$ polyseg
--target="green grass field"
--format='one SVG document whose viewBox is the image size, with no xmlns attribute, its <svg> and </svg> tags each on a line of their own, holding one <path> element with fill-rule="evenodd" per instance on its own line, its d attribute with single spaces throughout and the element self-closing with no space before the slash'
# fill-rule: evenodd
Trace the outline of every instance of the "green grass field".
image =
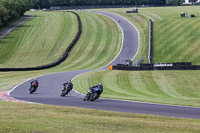
<svg viewBox="0 0 200 133">
<path fill-rule="evenodd" d="M 200 22 L 199 24 L 200 17 L 199 6 L 191 7 L 167 7 L 145 8 L 139 8 L 139 13 L 134 13 L 130 14 L 124 13 L 128 10 L 133 10 L 131 9 L 104 9 L 107 11 L 119 14 L 125 17 L 133 23 L 137 28 L 140 35 L 140 48 L 137 56 L 138 58 L 143 57 L 145 62 L 147 62 L 148 40 L 148 21 L 150 18 L 153 20 L 154 24 L 154 62 L 191 62 L 195 65 L 200 65 L 200 36 Z M 181 11 L 186 13 L 187 16 L 188 13 L 197 15 L 195 18 L 181 18 L 180 15 Z"/>
<path fill-rule="evenodd" d="M 148 17 L 145 16 L 141 14 L 135 14 L 129 13 L 131 14 L 124 13 L 128 10 L 132 10 L 130 9 L 117 9 L 119 8 L 115 9 L 115 8 L 113 9 L 104 9 L 104 11 L 112 12 L 113 13 L 123 16 L 125 18 L 131 23 L 135 26 L 139 34 L 139 49 L 137 54 L 136 57 L 138 59 L 143 58 L 144 60 L 143 62 L 147 63 L 148 61 L 148 34 L 149 30 L 148 21 Z M 136 59 L 132 60 L 135 61 Z"/>
<path fill-rule="evenodd" d="M 69 13 L 65 13 L 41 12 L 33 13 L 37 16 L 26 23 L 10 34 L 2 40 L 1 39 L 0 46 L 0 67 L 29 67 L 42 65 L 50 63 L 54 61 L 60 57 L 71 42 L 75 36 L 77 32 L 77 21 L 75 15 Z M 80 69 L 97 68 L 102 67 L 106 65 L 117 55 L 119 51 L 121 46 L 122 38 L 121 31 L 117 24 L 110 19 L 104 16 L 93 13 L 81 12 L 77 14 L 79 14 L 81 18 L 83 25 L 83 32 L 80 39 L 71 53 L 71 56 L 59 67 L 65 70 Z M 100 60 L 97 64 L 96 60 Z"/>
<path fill-rule="evenodd" d="M 42 105 L 34 105 L 15 103 L 0 102 L 0 115 L 1 119 L 0 126 L 0 132 L 48 132 L 53 131 L 66 132 L 74 126 L 74 132 L 128 132 L 199 132 L 199 120 L 180 119 L 165 117 L 146 115 L 141 115 L 90 110 L 75 108 Z M 200 100 L 200 95 L 199 91 L 200 85 L 199 81 L 200 77 L 200 71 L 155 71 L 135 72 L 109 71 L 99 71 L 83 74 L 73 80 L 75 89 L 85 93 L 89 86 L 102 82 L 105 88 L 102 96 L 107 98 L 124 99 L 148 102 L 182 105 L 199 106 Z M 77 32 L 77 24 L 70 21 L 76 21 L 74 14 L 52 13 L 47 13 L 39 12 L 36 18 L 31 20 L 24 24 L 29 26 L 23 26 L 14 31 L 10 35 L 0 42 L 0 67 L 20 67 L 33 66 L 50 62 L 56 59 L 61 55 L 63 50 L 67 47 Z M 120 48 L 121 40 L 121 31 L 114 22 L 106 17 L 94 13 L 82 12 L 78 12 L 83 22 L 83 33 L 80 39 L 70 54 L 67 60 L 57 67 L 46 70 L 30 72 L 4 72 L 0 74 L 0 90 L 10 90 L 11 87 L 23 81 L 33 77 L 49 73 L 73 70 L 95 68 L 101 67 L 105 65 L 116 56 Z M 105 10 L 120 14 L 125 17 L 136 26 L 140 34 L 140 48 L 137 58 L 144 57 L 147 63 L 148 37 L 148 18 L 151 17 L 155 23 L 155 32 L 154 36 L 155 50 L 155 61 L 162 62 L 169 61 L 173 58 L 178 60 L 178 55 L 174 54 L 170 58 L 166 51 L 161 57 L 157 52 L 162 52 L 167 49 L 160 49 L 159 47 L 166 48 L 162 42 L 167 36 L 157 29 L 159 25 L 161 29 L 165 31 L 164 20 L 170 23 L 178 18 L 177 22 L 180 22 L 180 11 L 185 11 L 191 9 L 191 14 L 193 10 L 197 17 L 192 19 L 181 19 L 187 21 L 193 21 L 186 26 L 191 26 L 194 24 L 198 27 L 198 7 L 177 7 L 179 8 L 170 7 L 166 8 L 143 8 L 138 10 L 142 13 L 136 14 L 126 14 L 125 11 L 131 9 L 111 9 Z M 174 47 L 176 44 L 177 51 L 181 50 L 185 51 L 192 49 L 190 46 L 195 46 L 196 48 L 192 55 L 182 55 L 184 59 L 179 61 L 188 61 L 188 56 L 194 64 L 199 64 L 199 46 L 197 37 L 194 42 L 189 39 L 189 45 L 183 44 L 178 41 L 174 42 Z M 57 42 L 51 43 L 52 30 L 57 33 Z M 34 30 L 34 28 L 48 27 L 46 32 L 40 30 Z M 34 51 L 33 47 L 40 47 L 41 51 Z M 35 41 L 44 42 L 43 48 L 39 43 L 35 43 Z M 95 131 L 91 130 L 91 124 L 96 127 Z M 85 85 L 84 90 L 81 90 L 80 85 Z M 32 39 L 33 35 L 37 35 L 36 39 Z M 31 50 L 32 54 L 28 54 L 27 50 Z M 188 38 L 192 38 L 188 32 L 187 34 Z M 181 40 L 180 35 L 177 35 L 178 40 Z M 31 57 L 36 62 L 30 62 Z M 32 56 L 36 52 L 39 56 Z M 56 21 L 51 17 L 57 17 Z M 26 40 L 26 38 L 32 40 L 32 42 Z M 174 31 L 176 31 L 176 27 L 173 27 Z M 65 31 L 58 30 L 57 27 Z M 20 62 L 17 66 L 15 62 Z M 157 31 L 161 34 L 156 35 Z M 46 37 L 47 33 L 51 35 Z M 198 33 L 197 27 L 195 32 Z M 45 26 L 44 22 L 48 22 Z M 51 19 L 54 22 L 49 22 Z M 65 39 L 58 39 L 63 37 Z M 159 24 L 163 23 L 163 26 Z M 49 60 L 46 62 L 43 60 Z"/>
<path fill-rule="evenodd" d="M 42 65 L 50 63 L 54 61 L 60 57 L 69 45 L 76 34 L 78 30 L 77 27 L 78 26 L 77 21 L 75 15 L 68 13 L 62 14 L 64 13 L 42 12 L 32 13 L 36 16 L 33 19 L 25 23 L 12 32 L 0 41 L 0 67 L 29 67 Z"/>
<path fill-rule="evenodd" d="M 102 67 L 106 65 L 113 60 L 118 53 L 121 47 L 122 39 L 122 34 L 120 29 L 115 22 L 113 22 L 110 18 L 94 13 L 82 12 L 78 12 L 81 18 L 81 20 L 83 24 L 83 32 L 78 42 L 70 53 L 70 55 L 67 59 L 67 60 L 57 67 L 52 69 L 57 70 L 58 70 L 58 68 L 61 70 L 73 70 L 88 69 L 92 69 Z"/>
<path fill-rule="evenodd" d="M 95 85 L 93 84 L 102 83 L 104 87 L 104 91 L 102 97 L 106 98 L 121 99 L 137 101 L 146 102 L 157 103 L 177 105 L 196 106 L 200 107 L 200 71 L 145 71 L 141 72 L 131 71 L 116 71 L 105 70 L 101 71 L 84 73 L 73 80 L 74 86 L 75 89 L 84 94 L 86 93 L 89 87 Z"/>
<path fill-rule="evenodd" d="M 132 133 L 139 132 L 158 133 L 162 132 L 169 133 L 175 133 L 179 132 L 184 133 L 196 133 L 200 132 L 200 121 L 192 119 L 185 119 L 166 117 L 148 115 L 138 114 L 133 114 L 112 112 L 106 111 L 96 110 L 77 108 L 57 106 L 43 105 L 28 104 L 16 103 L 4 102 L 0 102 L 0 117 L 1 115 L 0 124 L 0 132 L 22 133 L 26 132 L 29 133 L 56 133 L 54 132 L 65 133 L 101 133 L 105 132 L 108 133 Z"/>
<path fill-rule="evenodd" d="M 192 62 L 192 64 L 200 65 L 200 34 L 200 25 L 199 20 L 200 22 L 200 16 L 199 7 L 187 7 L 183 8 L 181 8 L 175 9 L 171 8 L 170 7 L 168 12 L 167 9 L 163 10 L 157 14 L 163 18 L 160 20 L 155 21 L 155 26 L 154 31 L 155 35 L 154 37 L 155 49 L 154 47 L 155 55 L 154 53 L 155 58 L 155 62 L 178 62 L 176 61 L 183 62 Z M 188 13 L 188 10 L 191 14 L 195 14 L 197 16 L 194 18 L 181 18 L 179 14 L 181 13 L 179 12 L 184 12 Z M 151 13 L 155 14 L 156 10 L 154 9 Z"/>
</svg>

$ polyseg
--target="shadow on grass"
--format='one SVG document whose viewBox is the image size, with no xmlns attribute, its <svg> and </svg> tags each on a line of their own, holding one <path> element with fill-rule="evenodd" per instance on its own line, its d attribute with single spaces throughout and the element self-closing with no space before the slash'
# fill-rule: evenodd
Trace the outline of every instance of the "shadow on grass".
<svg viewBox="0 0 200 133">
<path fill-rule="evenodd" d="M 0 40 L 0 46 L 4 44 L 7 44 L 9 42 L 5 40 L 15 38 L 11 36 L 6 36 L 4 37 Z"/>
<path fill-rule="evenodd" d="M 16 30 L 20 30 L 22 28 L 28 28 L 34 26 L 32 25 L 21 25 L 16 28 L 14 29 Z"/>
</svg>

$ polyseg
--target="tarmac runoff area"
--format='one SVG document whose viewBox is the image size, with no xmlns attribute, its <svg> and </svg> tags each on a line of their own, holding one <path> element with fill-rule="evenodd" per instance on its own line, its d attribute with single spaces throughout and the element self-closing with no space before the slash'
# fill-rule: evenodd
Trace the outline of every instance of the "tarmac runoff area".
<svg viewBox="0 0 200 133">
<path fill-rule="evenodd" d="M 81 70 L 77 71 L 71 71 L 51 74 L 38 77 L 40 84 L 38 88 L 38 91 L 31 95 L 29 93 L 28 89 L 30 85 L 30 80 L 24 82 L 14 87 L 12 91 L 8 94 L 12 97 L 19 100 L 36 103 L 53 105 L 68 106 L 95 109 L 112 111 L 132 113 L 149 114 L 157 115 L 174 117 L 183 118 L 187 118 L 200 119 L 200 108 L 190 107 L 176 106 L 157 104 L 145 103 L 120 100 L 105 99 L 101 98 L 93 102 L 83 101 L 84 95 L 80 94 L 73 90 L 72 90 L 68 96 L 64 97 L 60 97 L 62 86 L 62 84 L 70 79 L 72 79 L 78 75 L 87 72 L 96 70 Z M 134 26 L 126 19 L 118 15 L 113 14 L 105 12 L 96 12 L 105 15 L 113 19 L 120 26 L 123 31 L 123 44 L 120 52 L 116 58 L 110 63 L 101 69 L 108 69 L 108 66 L 119 63 L 121 58 L 127 58 L 131 59 L 134 58 L 139 48 L 139 38 L 138 33 Z M 120 19 L 120 23 L 118 22 Z"/>
</svg>

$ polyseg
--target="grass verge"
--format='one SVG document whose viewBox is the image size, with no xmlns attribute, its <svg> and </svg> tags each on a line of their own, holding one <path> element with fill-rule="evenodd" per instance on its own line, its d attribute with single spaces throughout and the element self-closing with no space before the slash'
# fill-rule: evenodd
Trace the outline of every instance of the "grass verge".
<svg viewBox="0 0 200 133">
<path fill-rule="evenodd" d="M 1 110 L 0 115 L 1 118 L 0 131 L 5 132 L 69 132 L 137 132 L 199 132 L 199 120 L 181 119 L 166 117 L 143 115 L 129 114 L 112 112 L 88 110 L 84 109 L 53 106 L 41 105 L 33 105 L 18 103 L 1 102 L 0 106 Z M 193 106 L 199 106 L 199 98 L 195 98 L 199 96 L 198 89 L 199 91 L 199 75 L 197 70 L 192 73 L 185 71 L 181 71 L 184 78 L 183 81 L 181 76 L 180 79 L 176 80 L 177 75 L 172 73 L 168 74 L 168 72 L 161 74 L 150 72 L 138 72 L 134 73 L 130 72 L 118 72 L 114 73 L 110 72 L 98 72 L 89 75 L 94 78 L 85 77 L 89 80 L 87 81 L 80 79 L 75 79 L 75 82 L 83 81 L 87 90 L 89 86 L 102 81 L 105 86 L 105 96 L 103 92 L 103 96 L 107 97 L 120 98 L 128 97 L 129 100 L 137 100 L 133 97 L 135 96 L 141 101 L 152 101 L 151 98 L 156 101 L 160 100 L 165 101 L 162 96 L 166 99 L 168 103 L 176 104 L 174 100 L 180 101 L 182 99 L 186 101 L 189 100 L 187 104 L 191 104 L 193 95 L 195 95 Z M 1 73 L 0 77 L 0 90 L 8 90 L 15 84 L 35 76 L 53 72 L 87 68 L 96 68 L 105 63 L 96 64 L 96 61 L 101 59 L 101 55 L 91 59 L 90 58 L 95 54 L 87 54 L 92 52 L 91 49 L 95 50 L 96 43 L 100 40 L 104 40 L 99 45 L 105 42 L 111 38 L 101 37 L 101 35 L 108 36 L 109 31 L 105 31 L 111 26 L 114 30 L 112 36 L 119 33 L 114 24 L 107 25 L 108 19 L 104 18 L 104 21 L 99 21 L 95 14 L 80 13 L 82 16 L 84 27 L 88 27 L 84 32 L 84 37 L 82 38 L 74 52 L 79 54 L 79 61 L 83 60 L 87 61 L 87 64 L 77 62 L 74 64 L 70 64 L 77 60 L 76 54 L 70 55 L 70 61 L 62 64 L 58 67 L 43 71 L 31 72 L 13 72 Z M 192 94 L 191 90 L 189 94 L 180 93 L 184 91 L 188 92 L 191 87 L 186 85 L 193 85 L 196 94 Z M 98 32 L 97 29 L 89 30 L 101 25 L 103 30 Z M 162 19 L 153 12 L 153 16 L 158 19 Z M 148 9 L 142 9 L 143 11 L 147 10 L 144 14 L 148 16 Z M 173 85 L 166 88 L 162 88 L 167 84 Z M 135 19 L 134 15 L 130 15 L 130 19 Z M 183 90 L 181 90 L 184 85 L 188 87 Z M 112 43 L 115 43 L 116 38 L 112 39 Z M 154 79 L 161 79 L 155 83 Z M 134 81 L 137 76 L 140 80 Z M 177 89 L 178 84 L 181 84 L 179 89 Z M 127 95 L 128 90 L 132 91 Z M 147 40 L 145 35 L 143 40 Z M 189 75 L 187 80 L 185 75 Z M 123 86 L 127 87 L 124 91 Z M 92 23 L 93 20 L 98 23 Z M 109 50 L 106 55 L 109 56 Z M 136 90 L 132 90 L 132 85 L 133 87 Z M 91 31 L 95 31 L 92 35 Z M 10 64 L 5 64 L 3 65 L 7 66 Z M 119 82 L 121 78 L 123 82 Z M 194 79 L 194 82 L 189 79 Z M 145 15 L 139 14 L 143 17 Z M 147 31 L 140 31 L 145 33 Z M 161 88 L 157 89 L 159 85 Z M 181 97 L 175 98 L 180 95 Z M 140 30 L 143 30 L 142 26 Z M 97 37 L 93 37 L 94 34 Z M 117 50 L 119 46 L 115 48 Z M 88 50 L 82 50 L 83 48 Z M 144 95 L 144 98 L 140 97 Z M 193 78 L 191 77 L 197 75 Z M 85 45 L 89 43 L 89 45 Z"/>
<path fill-rule="evenodd" d="M 46 105 L 24 104 L 20 103 L 1 102 L 0 107 L 1 110 L 0 115 L 1 116 L 0 123 L 0 132 L 15 132 L 19 133 L 30 132 L 36 132 L 49 133 L 58 132 L 62 133 L 71 132 L 77 133 L 80 132 L 84 133 L 88 132 L 97 133 L 102 132 L 112 133 L 114 132 L 119 133 L 145 132 L 152 133 L 161 132 L 172 133 L 178 132 L 185 133 L 191 132 L 196 133 L 200 131 L 200 121 L 191 119 L 182 119 L 176 118 L 155 116 L 149 115 L 135 114 L 121 113 L 105 111 L 87 109 L 67 107 L 55 106 Z"/>
<path fill-rule="evenodd" d="M 35 15 L 35 17 L 21 25 L 8 35 L 1 40 L 0 41 L 0 67 L 32 67 L 47 64 L 52 62 L 58 59 L 64 52 L 75 36 L 78 30 L 77 27 L 77 21 L 76 16 L 71 13 L 51 12 L 35 12 L 31 14 Z"/>
<path fill-rule="evenodd" d="M 104 93 L 103 91 L 102 97 L 108 98 L 119 99 L 123 99 L 137 101 L 157 103 L 177 105 L 183 105 L 196 106 L 200 107 L 200 82 L 199 84 L 200 76 L 200 71 L 142 71 L 144 72 L 136 71 L 114 71 L 105 70 L 101 71 L 98 71 L 85 73 L 77 77 L 73 80 L 74 88 L 80 92 L 85 94 L 89 87 L 99 83 L 103 83 L 104 89 Z"/>
<path fill-rule="evenodd" d="M 195 66 L 200 64 L 199 56 L 200 50 L 200 36 L 199 38 L 200 33 L 199 28 L 200 28 L 200 24 L 198 23 L 200 19 L 199 6 L 190 6 L 188 7 L 167 7 L 145 8 L 139 8 L 139 13 L 126 13 L 127 10 L 132 10 L 127 8 L 119 9 L 103 9 L 110 12 L 116 13 L 123 16 L 135 25 L 140 35 L 140 48 L 137 56 L 135 57 L 139 58 L 143 57 L 146 64 L 148 60 L 147 58 L 148 50 L 148 19 L 152 19 L 154 23 L 154 42 L 153 40 L 154 46 L 154 62 L 192 62 Z M 197 16 L 194 18 L 181 18 L 180 15 L 181 12 L 185 12 L 187 17 L 189 12 L 190 14 L 194 14 Z"/>
</svg>

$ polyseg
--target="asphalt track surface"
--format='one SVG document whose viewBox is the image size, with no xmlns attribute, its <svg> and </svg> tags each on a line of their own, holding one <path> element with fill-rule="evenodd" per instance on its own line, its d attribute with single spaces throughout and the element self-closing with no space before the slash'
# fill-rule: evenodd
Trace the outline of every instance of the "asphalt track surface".
<svg viewBox="0 0 200 133">
<path fill-rule="evenodd" d="M 67 106 L 87 108 L 93 109 L 97 109 L 111 111 L 123 112 L 132 113 L 149 114 L 165 116 L 184 118 L 189 118 L 200 119 L 200 108 L 191 107 L 175 106 L 156 104 L 136 102 L 119 100 L 105 99 L 101 98 L 93 102 L 83 101 L 84 95 L 80 94 L 75 91 L 71 91 L 69 95 L 65 97 L 60 97 L 62 86 L 62 84 L 70 79 L 72 79 L 78 75 L 87 72 L 96 70 L 81 70 L 77 71 L 71 71 L 51 74 L 38 77 L 39 83 L 38 91 L 33 94 L 29 95 L 30 80 L 20 84 L 13 88 L 13 90 L 9 93 L 11 97 L 19 100 L 37 103 L 53 105 Z M 104 67 L 97 70 L 107 69 L 109 65 L 120 63 L 120 58 L 127 58 L 132 59 L 137 53 L 139 46 L 139 38 L 138 33 L 134 26 L 128 22 L 125 18 L 110 13 L 102 12 L 97 12 L 107 16 L 111 18 L 117 22 L 120 26 L 123 31 L 124 35 L 123 43 L 122 48 L 119 54 L 111 63 Z M 119 22 L 120 19 L 120 24 Z"/>
</svg>

